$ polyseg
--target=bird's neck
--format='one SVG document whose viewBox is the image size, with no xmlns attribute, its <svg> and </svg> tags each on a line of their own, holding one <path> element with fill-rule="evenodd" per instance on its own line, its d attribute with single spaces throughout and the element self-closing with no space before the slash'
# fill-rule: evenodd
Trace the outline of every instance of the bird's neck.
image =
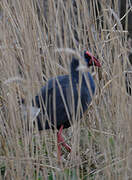
<svg viewBox="0 0 132 180">
<path fill-rule="evenodd" d="M 79 71 L 73 71 L 75 72 L 71 72 L 71 76 L 72 82 L 74 82 L 78 83 L 79 81 L 79 73 L 80 75 Z"/>
<path fill-rule="evenodd" d="M 95 83 L 93 78 L 91 74 L 90 74 L 88 71 L 87 76 L 89 80 L 90 85 L 92 92 L 93 96 L 95 92 Z"/>
</svg>

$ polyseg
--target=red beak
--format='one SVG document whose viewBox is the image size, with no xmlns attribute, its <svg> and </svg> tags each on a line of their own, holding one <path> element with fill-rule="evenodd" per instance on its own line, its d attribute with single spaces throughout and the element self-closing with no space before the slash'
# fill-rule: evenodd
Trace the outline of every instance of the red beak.
<svg viewBox="0 0 132 180">
<path fill-rule="evenodd" d="M 101 65 L 99 61 L 100 60 L 98 60 L 93 56 L 92 55 L 92 59 L 95 65 L 96 66 L 101 67 Z"/>
<path fill-rule="evenodd" d="M 91 57 L 91 61 L 89 62 L 92 66 L 93 63 L 95 66 L 101 67 L 101 65 L 98 59 L 97 59 L 93 56 L 87 51 L 85 53 L 89 56 Z"/>
</svg>

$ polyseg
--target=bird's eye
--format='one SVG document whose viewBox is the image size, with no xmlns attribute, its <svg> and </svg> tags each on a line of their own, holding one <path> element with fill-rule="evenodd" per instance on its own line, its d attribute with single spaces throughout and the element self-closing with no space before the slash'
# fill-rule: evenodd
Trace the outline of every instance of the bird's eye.
<svg viewBox="0 0 132 180">
<path fill-rule="evenodd" d="M 89 62 L 89 65 L 92 65 L 93 64 L 92 59 L 92 57 Z"/>
<path fill-rule="evenodd" d="M 86 57 L 89 59 L 91 59 L 91 56 L 89 56 L 88 53 Z"/>
</svg>

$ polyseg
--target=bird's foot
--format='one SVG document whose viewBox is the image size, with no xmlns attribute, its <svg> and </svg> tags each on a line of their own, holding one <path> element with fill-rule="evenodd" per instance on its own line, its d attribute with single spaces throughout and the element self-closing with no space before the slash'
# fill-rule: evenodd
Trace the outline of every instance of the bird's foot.
<svg viewBox="0 0 132 180">
<path fill-rule="evenodd" d="M 58 144 L 58 152 L 62 150 L 61 149 L 60 145 L 64 146 L 68 152 L 71 152 L 71 147 L 66 143 L 65 142 L 64 138 L 62 136 L 63 125 L 62 125 L 58 132 L 57 136 Z M 60 154 L 61 154 L 61 153 L 60 152 Z"/>
</svg>

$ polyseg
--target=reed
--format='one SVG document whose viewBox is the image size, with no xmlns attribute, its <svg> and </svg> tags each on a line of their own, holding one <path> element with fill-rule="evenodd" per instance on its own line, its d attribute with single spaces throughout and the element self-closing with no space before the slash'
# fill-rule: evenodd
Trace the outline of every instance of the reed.
<svg viewBox="0 0 132 180">
<path fill-rule="evenodd" d="M 128 64 L 127 34 L 127 30 L 124 31 L 121 24 L 119 4 L 120 1 L 114 0 L 112 5 L 112 1 L 97 1 L 75 0 L 77 1 L 47 0 L 42 1 L 34 0 L 1 0 L 0 3 L 0 173 L 1 179 L 34 179 L 38 180 L 43 179 L 53 180 L 58 179 L 80 179 L 84 180 L 88 179 L 92 180 L 105 179 L 131 179 L 132 175 L 131 169 L 132 165 L 132 99 L 126 92 L 124 74 Z M 101 60 L 102 68 L 100 73 L 95 68 L 96 95 L 85 117 L 80 122 L 82 123 L 76 130 L 74 126 L 64 131 L 65 138 L 74 151 L 69 155 L 64 149 L 61 166 L 57 164 L 57 138 L 52 130 L 49 130 L 39 133 L 36 126 L 34 126 L 29 111 L 27 118 L 22 117 L 18 101 L 22 97 L 26 99 L 26 104 L 31 106 L 31 101 L 50 77 L 68 73 L 72 53 L 83 51 L 85 48 Z M 126 7 L 127 11 L 123 18 L 127 18 L 127 14 L 130 10 L 127 2 Z M 98 78 L 100 74 L 102 74 L 102 78 Z"/>
</svg>

